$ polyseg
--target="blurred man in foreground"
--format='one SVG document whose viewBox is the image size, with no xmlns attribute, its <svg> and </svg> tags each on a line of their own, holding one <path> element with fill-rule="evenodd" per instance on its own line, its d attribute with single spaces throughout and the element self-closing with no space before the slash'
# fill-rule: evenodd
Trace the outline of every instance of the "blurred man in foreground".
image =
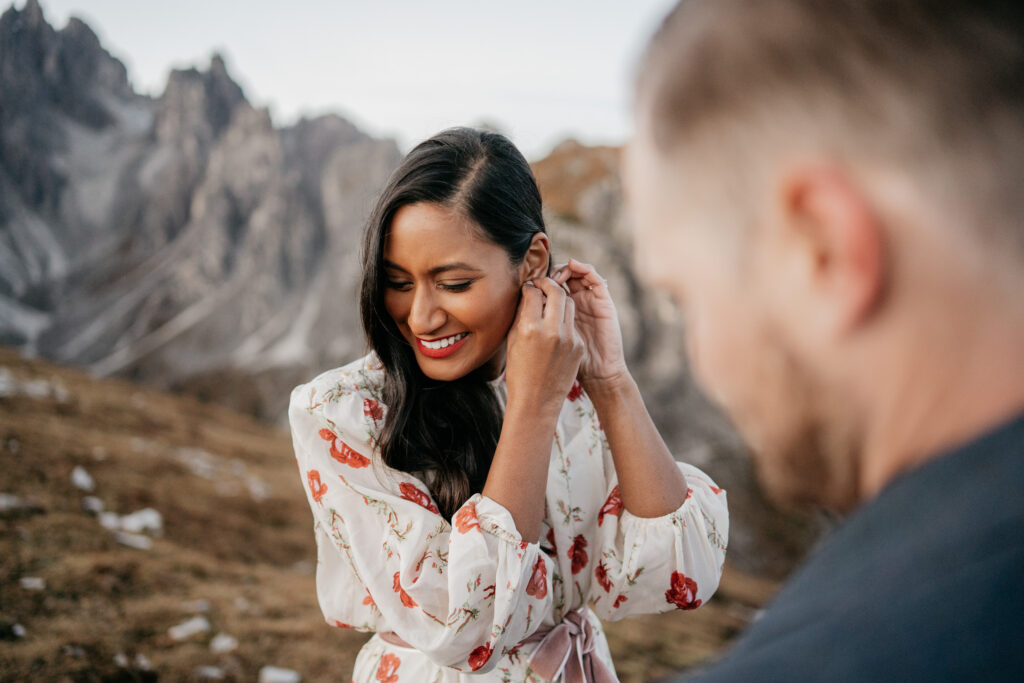
<svg viewBox="0 0 1024 683">
<path fill-rule="evenodd" d="M 780 502 L 822 506 L 850 514 L 721 662 L 704 672 L 704 681 L 1024 680 L 1024 267 L 1024 12 L 1018 2 L 905 0 L 684 0 L 666 20 L 648 48 L 637 88 L 638 135 L 626 153 L 626 182 L 638 235 L 640 271 L 675 294 L 687 314 L 689 351 L 698 377 L 750 442 L 762 485 Z"/>
</svg>

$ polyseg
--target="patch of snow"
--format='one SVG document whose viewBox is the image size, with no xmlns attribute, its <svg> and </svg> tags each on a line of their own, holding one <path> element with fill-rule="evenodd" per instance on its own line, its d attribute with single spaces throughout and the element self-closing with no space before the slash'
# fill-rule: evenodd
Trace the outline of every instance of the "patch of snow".
<svg viewBox="0 0 1024 683">
<path fill-rule="evenodd" d="M 120 528 L 125 531 L 136 534 L 148 532 L 158 536 L 163 534 L 163 524 L 162 515 L 156 510 L 152 508 L 145 508 L 123 516 L 120 519 Z"/>
<path fill-rule="evenodd" d="M 104 512 L 105 506 L 102 500 L 95 496 L 85 496 L 82 500 L 82 509 L 90 514 L 99 515 Z"/>
<path fill-rule="evenodd" d="M 44 578 L 28 576 L 26 577 L 21 577 L 19 581 L 20 586 L 23 590 L 34 591 L 41 591 L 46 589 L 46 582 Z"/>
<path fill-rule="evenodd" d="M 152 540 L 147 536 L 127 532 L 119 531 L 115 533 L 115 540 L 119 543 L 125 546 L 141 550 L 148 550 L 152 548 Z"/>
<path fill-rule="evenodd" d="M 258 676 L 258 683 L 300 683 L 302 676 L 296 671 L 289 669 L 270 666 L 265 666 L 260 669 Z"/>
<path fill-rule="evenodd" d="M 224 680 L 226 677 L 226 671 L 220 667 L 209 665 L 203 665 L 205 666 L 200 666 L 195 669 L 195 677 L 199 680 Z"/>
<path fill-rule="evenodd" d="M 92 492 L 95 488 L 95 483 L 91 475 L 81 466 L 75 466 L 71 473 L 71 483 L 77 488 L 84 491 Z"/>
<path fill-rule="evenodd" d="M 236 638 L 224 632 L 220 632 L 210 641 L 210 648 L 212 652 L 220 654 L 233 651 L 238 648 L 239 643 Z"/>
<path fill-rule="evenodd" d="M 180 641 L 201 633 L 209 632 L 211 628 L 209 621 L 204 616 L 197 616 L 171 627 L 168 629 L 168 633 L 171 638 L 176 641 Z"/>
</svg>

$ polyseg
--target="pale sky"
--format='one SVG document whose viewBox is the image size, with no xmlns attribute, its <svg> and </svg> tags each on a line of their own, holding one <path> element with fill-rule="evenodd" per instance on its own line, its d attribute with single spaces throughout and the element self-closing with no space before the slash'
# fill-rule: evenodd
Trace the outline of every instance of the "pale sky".
<svg viewBox="0 0 1024 683">
<path fill-rule="evenodd" d="M 372 135 L 394 137 L 403 150 L 447 126 L 490 122 L 512 137 L 529 159 L 541 158 L 558 142 L 570 136 L 589 144 L 619 144 L 628 137 L 632 124 L 630 108 L 632 73 L 643 44 L 675 0 L 291 0 L 40 0 L 46 19 L 59 30 L 72 14 L 86 21 L 111 53 L 125 63 L 134 89 L 154 95 L 162 93 L 170 67 L 207 67 L 215 50 L 224 55 L 229 71 L 255 106 L 268 106 L 276 125 L 289 125 L 301 117 L 330 112 L 341 114 Z"/>
</svg>

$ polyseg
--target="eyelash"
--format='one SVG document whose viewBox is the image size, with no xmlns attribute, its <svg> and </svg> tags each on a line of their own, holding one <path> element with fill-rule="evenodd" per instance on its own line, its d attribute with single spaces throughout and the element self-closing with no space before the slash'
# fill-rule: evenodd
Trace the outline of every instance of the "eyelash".
<svg viewBox="0 0 1024 683">
<path fill-rule="evenodd" d="M 452 292 L 463 292 L 469 289 L 473 281 L 466 281 L 454 284 L 444 284 L 438 285 L 443 289 Z M 399 291 L 407 291 L 413 284 L 409 282 L 398 282 L 389 280 L 385 283 L 387 287 Z"/>
</svg>

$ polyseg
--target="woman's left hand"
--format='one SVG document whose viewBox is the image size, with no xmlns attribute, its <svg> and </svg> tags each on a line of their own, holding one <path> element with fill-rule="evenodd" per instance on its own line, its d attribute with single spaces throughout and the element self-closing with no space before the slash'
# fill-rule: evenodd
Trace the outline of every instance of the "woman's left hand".
<svg viewBox="0 0 1024 683">
<path fill-rule="evenodd" d="M 568 263 L 555 269 L 551 277 L 559 284 L 564 284 L 575 304 L 575 326 L 585 345 L 585 354 L 580 367 L 578 377 L 585 388 L 592 383 L 618 380 L 628 376 L 618 316 L 605 281 L 592 266 L 570 259 Z"/>
</svg>

